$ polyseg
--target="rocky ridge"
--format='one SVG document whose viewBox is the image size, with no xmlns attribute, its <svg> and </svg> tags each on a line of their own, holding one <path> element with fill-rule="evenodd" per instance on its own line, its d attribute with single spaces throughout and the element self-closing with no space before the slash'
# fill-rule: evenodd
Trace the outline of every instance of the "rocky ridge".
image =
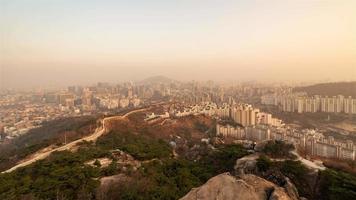
<svg viewBox="0 0 356 200">
<path fill-rule="evenodd" d="M 228 173 L 223 173 L 212 178 L 200 187 L 192 189 L 188 194 L 184 196 L 181 200 L 234 200 L 238 199 L 249 200 L 296 200 L 300 199 L 294 189 L 288 188 L 280 187 L 271 182 L 252 174 L 246 174 L 236 177 L 235 177 Z"/>
</svg>

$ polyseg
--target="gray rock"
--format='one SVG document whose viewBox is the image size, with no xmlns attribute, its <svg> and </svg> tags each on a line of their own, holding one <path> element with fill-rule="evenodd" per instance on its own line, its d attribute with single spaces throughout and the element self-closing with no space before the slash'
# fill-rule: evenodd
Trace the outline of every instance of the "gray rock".
<svg viewBox="0 0 356 200">
<path fill-rule="evenodd" d="M 235 165 L 234 168 L 237 175 L 248 174 L 257 172 L 256 164 L 257 162 L 256 160 L 259 156 L 256 154 L 252 154 L 241 158 L 237 160 Z"/>
<path fill-rule="evenodd" d="M 274 184 L 264 179 L 254 175 L 250 174 L 246 175 L 242 175 L 237 178 L 232 176 L 228 173 L 224 173 L 214 177 L 209 180 L 203 185 L 201 187 L 192 189 L 188 194 L 184 196 L 181 200 L 240 200 L 238 199 L 245 200 L 298 200 L 300 197 L 289 196 L 285 189 Z"/>
</svg>

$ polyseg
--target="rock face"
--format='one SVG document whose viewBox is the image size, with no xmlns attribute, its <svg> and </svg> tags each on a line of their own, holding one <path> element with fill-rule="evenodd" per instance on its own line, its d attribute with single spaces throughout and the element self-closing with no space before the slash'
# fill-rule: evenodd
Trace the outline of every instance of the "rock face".
<svg viewBox="0 0 356 200">
<path fill-rule="evenodd" d="M 235 165 L 234 168 L 236 173 L 240 175 L 253 173 L 257 172 L 257 170 L 256 166 L 257 160 L 259 156 L 258 154 L 252 154 L 241 158 L 237 160 Z"/>
<path fill-rule="evenodd" d="M 205 184 L 198 188 L 193 189 L 185 196 L 180 200 L 240 200 L 238 199 L 245 200 L 298 200 L 299 197 L 292 195 L 290 196 L 285 189 L 274 184 L 264 179 L 251 174 L 242 175 L 238 178 L 232 176 L 228 173 L 224 173 L 216 176 L 207 181 Z"/>
</svg>

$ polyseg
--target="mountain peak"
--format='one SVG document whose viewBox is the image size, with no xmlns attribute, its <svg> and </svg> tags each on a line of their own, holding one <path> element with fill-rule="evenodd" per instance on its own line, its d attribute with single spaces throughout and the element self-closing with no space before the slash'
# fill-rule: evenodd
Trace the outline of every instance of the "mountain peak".
<svg viewBox="0 0 356 200">
<path fill-rule="evenodd" d="M 140 83 L 147 84 L 163 83 L 169 83 L 176 82 L 176 80 L 174 80 L 162 75 L 159 75 L 155 76 L 149 77 L 141 81 L 140 82 Z"/>
</svg>

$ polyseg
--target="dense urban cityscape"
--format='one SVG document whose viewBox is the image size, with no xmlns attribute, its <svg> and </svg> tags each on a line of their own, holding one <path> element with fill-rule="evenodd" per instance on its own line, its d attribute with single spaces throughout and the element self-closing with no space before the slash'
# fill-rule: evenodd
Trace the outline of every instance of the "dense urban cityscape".
<svg viewBox="0 0 356 200">
<path fill-rule="evenodd" d="M 356 115 L 356 100 L 351 97 L 346 98 L 341 95 L 330 98 L 317 96 L 308 97 L 306 93 L 292 93 L 292 87 L 273 86 L 254 84 L 227 84 L 223 85 L 212 82 L 192 82 L 184 83 L 170 80 L 164 77 L 154 77 L 140 83 L 127 83 L 119 84 L 99 83 L 95 86 L 86 87 L 80 86 L 71 86 L 66 89 L 57 91 L 35 91 L 22 94 L 14 91 L 4 91 L 1 97 L 0 105 L 1 109 L 1 141 L 9 140 L 27 133 L 31 129 L 38 127 L 44 122 L 60 118 L 111 113 L 130 108 L 137 108 L 151 104 L 158 100 L 167 102 L 171 104 L 170 108 L 162 113 L 153 113 L 147 116 L 146 121 L 150 121 L 159 118 L 182 117 L 201 114 L 220 119 L 230 119 L 238 125 L 216 125 L 216 136 L 232 137 L 239 140 L 262 141 L 274 139 L 287 141 L 306 149 L 311 156 L 319 156 L 323 157 L 355 160 L 356 147 L 351 138 L 346 140 L 335 140 L 333 136 L 323 136 L 323 130 L 295 128 L 284 123 L 282 119 L 274 118 L 271 113 L 265 112 L 243 101 L 253 102 L 257 104 L 277 106 L 280 111 L 300 113 L 309 112 L 315 113 L 320 112 Z M 260 97 L 260 102 L 256 101 L 256 97 Z M 351 132 L 355 132 L 356 124 Z"/>
<path fill-rule="evenodd" d="M 356 0 L 271 0 L 267 1 L 235 0 L 224 1 L 208 0 L 143 0 L 121 1 L 100 0 L 81 1 L 59 0 L 0 0 L 0 200 L 356 200 Z"/>
<path fill-rule="evenodd" d="M 351 96 L 344 98 L 351 93 L 343 93 L 330 98 L 319 95 L 309 96 L 307 86 L 304 92 L 296 91 L 299 85 L 248 83 L 221 83 L 210 81 L 195 81 L 185 82 L 173 80 L 161 75 L 136 82 L 126 82 L 118 84 L 100 82 L 91 86 L 72 86 L 56 90 L 39 89 L 30 91 L 2 90 L 0 97 L 0 153 L 2 174 L 11 174 L 32 166 L 55 153 L 64 151 L 84 151 L 84 155 L 95 153 L 82 165 L 96 168 L 110 176 L 102 177 L 98 187 L 92 195 L 99 199 L 108 196 L 123 199 L 127 199 L 108 190 L 112 187 L 116 188 L 115 181 L 123 181 L 120 174 L 138 172 L 151 161 L 159 158 L 168 146 L 150 147 L 154 142 L 143 147 L 139 146 L 138 140 L 127 139 L 122 135 L 124 143 L 116 144 L 118 148 L 111 147 L 110 156 L 103 157 L 92 147 L 85 151 L 85 143 L 97 145 L 106 140 L 113 142 L 118 139 L 111 138 L 113 133 L 126 134 L 124 130 L 131 132 L 142 131 L 154 138 L 158 137 L 160 141 L 166 141 L 172 151 L 172 157 L 202 162 L 206 159 L 201 151 L 214 152 L 218 148 L 243 148 L 237 151 L 246 151 L 246 156 L 236 160 L 233 173 L 244 174 L 250 165 L 255 166 L 256 174 L 278 185 L 282 183 L 268 178 L 283 169 L 270 169 L 267 174 L 261 173 L 259 165 L 264 165 L 288 158 L 293 160 L 315 176 L 321 171 L 326 171 L 332 168 L 354 174 L 356 159 L 356 99 Z M 295 186 L 300 194 L 313 199 L 310 195 L 317 195 L 316 199 L 322 198 L 321 194 L 303 191 L 306 186 Z M 154 157 L 144 156 L 140 159 L 139 148 L 150 149 L 147 153 L 154 154 Z M 221 174 L 213 178 L 225 180 L 230 178 L 230 174 Z M 184 198 L 191 199 L 195 194 L 191 190 Z M 156 152 L 155 148 L 163 148 L 161 153 Z M 149 189 L 144 196 L 151 198 Z M 221 164 L 209 163 L 208 165 L 218 166 Z M 277 194 L 283 197 L 292 194 Z M 3 190 L 6 198 L 10 195 Z M 352 82 L 351 87 L 355 88 L 356 84 Z M 48 195 L 54 195 L 50 189 Z M 270 157 L 264 158 L 261 153 Z M 233 191 L 229 190 L 225 194 L 229 194 Z M 131 125 L 137 128 L 131 130 Z M 138 145 L 134 147 L 124 145 L 132 145 Z M 213 175 L 218 171 L 211 171 Z M 123 195 L 129 192 L 124 190 Z M 43 191 L 39 195 L 47 193 Z M 333 85 L 340 83 L 329 83 Z M 177 196 L 182 197 L 183 193 Z"/>
</svg>

